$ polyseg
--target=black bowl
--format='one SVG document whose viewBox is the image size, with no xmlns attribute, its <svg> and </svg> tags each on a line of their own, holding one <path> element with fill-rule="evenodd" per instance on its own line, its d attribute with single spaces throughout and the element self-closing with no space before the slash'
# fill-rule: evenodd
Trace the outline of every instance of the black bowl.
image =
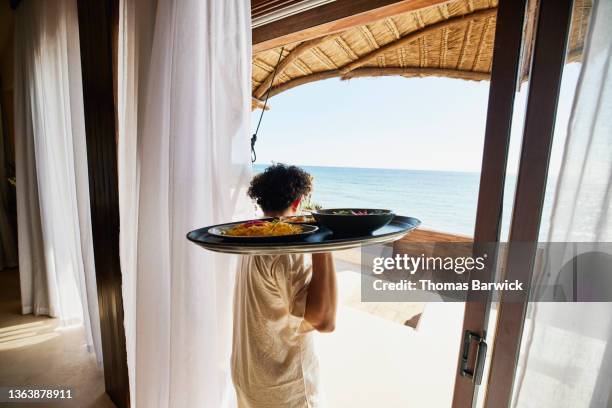
<svg viewBox="0 0 612 408">
<path fill-rule="evenodd" d="M 329 228 L 334 234 L 345 235 L 362 235 L 369 234 L 388 224 L 394 218 L 394 213 L 389 210 L 383 209 L 345 208 L 328 209 L 311 211 L 318 224 Z M 365 213 L 365 215 L 357 215 L 360 213 Z"/>
</svg>

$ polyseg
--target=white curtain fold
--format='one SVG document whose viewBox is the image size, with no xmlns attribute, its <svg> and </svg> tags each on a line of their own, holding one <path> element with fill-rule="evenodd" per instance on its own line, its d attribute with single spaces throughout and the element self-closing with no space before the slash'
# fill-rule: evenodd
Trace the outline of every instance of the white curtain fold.
<svg viewBox="0 0 612 408">
<path fill-rule="evenodd" d="M 158 0 L 156 4 L 139 0 L 124 0 L 121 5 L 119 102 L 120 110 L 119 159 L 122 270 L 126 333 L 132 407 L 203 407 L 220 408 L 233 406 L 234 396 L 229 373 L 231 343 L 231 316 L 234 258 L 205 251 L 186 240 L 186 232 L 202 226 L 248 216 L 253 210 L 245 194 L 251 171 L 249 145 L 251 45 L 250 2 L 246 0 L 216 1 L 189 0 L 185 1 Z"/>
<path fill-rule="evenodd" d="M 612 258 L 611 244 L 612 240 L 612 33 L 612 2 L 605 0 L 594 1 L 588 36 L 583 57 L 582 67 L 568 128 L 563 160 L 558 181 L 549 232 L 549 241 L 563 243 L 562 261 L 570 263 L 587 251 Z M 537 302 L 532 304 L 526 325 L 513 406 L 546 408 L 571 407 L 612 407 L 612 303 L 597 302 L 587 303 L 555 303 Z M 554 285 L 561 277 L 562 271 L 547 271 L 543 269 L 533 277 L 539 285 Z M 588 284 L 596 286 L 607 285 L 608 280 L 599 282 L 589 280 Z M 572 244 L 576 242 L 591 243 L 591 245 Z M 584 269 L 577 272 L 593 272 Z"/>
<path fill-rule="evenodd" d="M 102 360 L 97 296 L 91 230 L 87 161 L 86 150 L 78 24 L 75 0 L 29 0 L 21 3 L 16 12 L 15 31 L 15 78 L 14 93 L 19 265 L 23 313 L 42 314 L 60 318 L 64 325 L 85 324 L 88 345 L 95 350 L 98 361 Z"/>
<path fill-rule="evenodd" d="M 144 103 L 138 103 L 146 100 L 146 80 L 149 67 L 157 0 L 131 0 L 120 2 L 120 22 L 118 52 L 119 57 L 118 92 L 118 123 L 119 127 L 118 152 L 120 229 L 120 258 L 122 274 L 122 292 L 124 311 L 124 321 L 131 406 L 135 408 L 136 346 L 136 303 L 137 285 L 136 258 L 138 226 L 139 182 L 138 128 L 143 125 Z"/>
</svg>

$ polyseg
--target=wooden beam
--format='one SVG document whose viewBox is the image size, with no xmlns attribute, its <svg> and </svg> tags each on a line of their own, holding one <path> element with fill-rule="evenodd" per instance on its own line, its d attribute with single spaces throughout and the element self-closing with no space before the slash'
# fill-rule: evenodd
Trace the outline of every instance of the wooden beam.
<svg viewBox="0 0 612 408">
<path fill-rule="evenodd" d="M 386 68 L 374 68 L 360 68 L 345 75 L 341 73 L 339 69 L 319 72 L 306 76 L 299 77 L 295 79 L 281 84 L 273 88 L 270 92 L 270 97 L 277 95 L 283 92 L 301 85 L 322 80 L 338 77 L 343 80 L 347 80 L 360 77 L 400 76 L 408 77 L 422 77 L 429 76 L 448 77 L 466 80 L 482 81 L 490 79 L 490 75 L 486 73 L 448 69 L 411 67 L 401 68 L 392 67 Z"/>
<path fill-rule="evenodd" d="M 515 95 L 520 60 L 526 0 L 500 0 L 496 27 L 483 152 L 474 238 L 474 256 L 488 255 L 485 269 L 481 272 L 473 271 L 470 275 L 470 280 L 477 279 L 490 282 L 495 273 L 497 262 L 497 251 L 484 252 L 491 249 L 491 243 L 499 243 L 503 209 L 504 191 Z M 462 331 L 458 337 L 462 338 L 467 331 L 475 333 L 486 340 L 490 306 L 490 294 L 470 291 L 467 298 Z M 454 385 L 453 408 L 472 407 L 476 389 L 476 385 L 471 378 L 461 375 L 462 363 L 462 356 L 460 352 L 457 357 L 457 372 Z M 476 347 L 471 345 L 468 362 L 469 368 L 474 369 Z"/>
<path fill-rule="evenodd" d="M 307 51 L 315 47 L 328 40 L 329 37 L 325 36 L 303 42 L 303 43 L 295 48 L 283 59 L 279 63 L 276 68 L 276 76 L 282 74 L 287 67 Z M 272 79 L 275 75 L 273 70 L 265 79 L 253 93 L 253 98 L 261 99 L 272 84 Z"/>
<path fill-rule="evenodd" d="M 256 28 L 252 30 L 253 54 L 285 45 L 308 40 L 330 34 L 339 32 L 355 26 L 361 25 L 402 13 L 435 6 L 449 2 L 449 0 L 337 0 L 335 1 L 303 12 Z"/>
<path fill-rule="evenodd" d="M 252 102 L 251 104 L 252 110 L 258 109 L 262 109 L 264 106 L 265 102 L 256 98 L 252 97 Z M 267 104 L 265 110 L 269 110 L 270 108 L 269 104 L 268 106 Z"/>
<path fill-rule="evenodd" d="M 386 68 L 372 67 L 359 68 L 342 75 L 341 80 L 347 80 L 355 78 L 364 77 L 399 76 L 403 76 L 408 78 L 415 77 L 426 77 L 430 76 L 437 77 L 447 77 L 466 80 L 481 81 L 490 79 L 490 74 L 486 72 L 465 71 L 452 69 L 420 67 L 390 67 Z"/>
<path fill-rule="evenodd" d="M 467 19 L 473 20 L 476 19 L 485 19 L 493 17 L 497 14 L 497 7 L 477 11 L 464 15 L 451 18 L 425 27 L 419 30 L 412 32 L 401 38 L 385 45 L 340 68 L 340 71 L 345 74 L 368 63 L 379 56 L 414 42 L 427 35 L 432 32 L 449 28 L 456 24 L 463 23 Z"/>
<path fill-rule="evenodd" d="M 116 20 L 113 11 L 118 10 L 115 0 L 77 0 L 82 73 L 84 112 L 86 136 L 93 246 L 97 285 L 104 369 L 105 388 L 112 401 L 120 408 L 129 407 L 129 391 L 121 284 L 122 280 L 119 259 L 119 215 L 115 105 L 114 101 L 113 60 L 113 25 Z"/>
<path fill-rule="evenodd" d="M 517 280 L 524 283 L 526 290 L 521 292 L 505 292 L 499 305 L 494 352 L 491 361 L 488 390 L 485 402 L 485 408 L 508 406 L 511 402 L 514 382 L 526 313 L 545 194 L 551 147 L 553 142 L 555 122 L 572 12 L 573 0 L 540 0 L 524 128 L 522 149 L 510 233 L 508 258 L 505 278 L 511 281 Z"/>
<path fill-rule="evenodd" d="M 274 88 L 270 92 L 270 97 L 274 96 L 285 91 L 293 88 L 307 83 L 314 82 L 326 79 L 337 77 L 341 75 L 339 70 L 328 70 L 330 71 L 325 71 L 306 76 L 296 78 L 296 79 L 286 82 Z"/>
</svg>

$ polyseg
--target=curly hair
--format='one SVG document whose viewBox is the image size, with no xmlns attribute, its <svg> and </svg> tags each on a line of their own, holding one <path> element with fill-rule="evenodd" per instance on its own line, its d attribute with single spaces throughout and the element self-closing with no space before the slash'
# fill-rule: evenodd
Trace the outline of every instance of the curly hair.
<svg viewBox="0 0 612 408">
<path fill-rule="evenodd" d="M 255 200 L 264 212 L 274 212 L 283 211 L 289 208 L 294 201 L 309 194 L 312 188 L 312 176 L 301 168 L 294 166 L 289 166 L 282 164 L 273 164 L 265 169 L 263 172 L 253 177 L 248 192 L 249 197 Z"/>
</svg>

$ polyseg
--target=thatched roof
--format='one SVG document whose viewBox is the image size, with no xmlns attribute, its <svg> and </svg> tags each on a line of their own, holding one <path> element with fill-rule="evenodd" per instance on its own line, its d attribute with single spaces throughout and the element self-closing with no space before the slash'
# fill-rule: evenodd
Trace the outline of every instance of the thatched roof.
<svg viewBox="0 0 612 408">
<path fill-rule="evenodd" d="M 274 67 L 281 58 L 270 96 L 274 95 L 303 84 L 334 77 L 348 79 L 360 77 L 391 76 L 415 77 L 438 76 L 478 81 L 490 79 L 498 0 L 453 0 L 446 3 L 408 12 L 336 33 L 298 43 L 285 45 L 281 56 L 281 47 L 261 52 L 253 56 L 252 77 L 253 108 L 261 107 L 261 101 L 271 84 Z M 569 49 L 570 58 L 579 60 L 590 13 L 591 0 L 576 0 Z M 528 73 L 531 48 L 530 40 L 523 51 L 524 59 L 521 76 L 525 77 Z M 535 19 L 535 8 L 531 9 L 525 28 L 528 38 L 532 38 Z"/>
</svg>

